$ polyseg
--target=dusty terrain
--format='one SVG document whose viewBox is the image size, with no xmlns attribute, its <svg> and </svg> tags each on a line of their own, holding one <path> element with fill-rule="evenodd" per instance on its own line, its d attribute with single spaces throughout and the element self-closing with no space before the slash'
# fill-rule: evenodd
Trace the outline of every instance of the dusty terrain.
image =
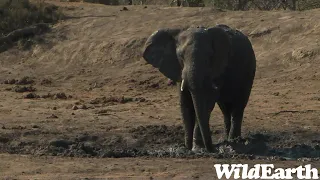
<svg viewBox="0 0 320 180">
<path fill-rule="evenodd" d="M 18 46 L 0 54 L 0 149 L 0 179 L 114 179 L 212 179 L 216 176 L 213 164 L 218 163 L 273 163 L 278 167 L 294 167 L 304 164 L 311 164 L 318 169 L 320 164 L 320 69 L 320 13 L 319 9 L 302 12 L 281 11 L 265 12 L 260 11 L 238 12 L 225 12 L 208 8 L 180 8 L 157 6 L 128 6 L 129 11 L 120 11 L 122 6 L 109 6 L 81 3 L 63 3 L 51 2 L 63 7 L 69 18 L 53 26 L 52 31 L 38 38 L 41 43 L 24 50 Z M 222 115 L 217 105 L 210 120 L 213 140 L 217 148 L 217 152 L 212 154 L 186 152 L 183 148 L 183 131 L 179 108 L 177 87 L 167 85 L 167 79 L 155 69 L 145 63 L 141 56 L 141 49 L 147 37 L 154 31 L 162 27 L 180 27 L 192 25 L 212 26 L 218 23 L 226 24 L 238 29 L 250 36 L 257 58 L 257 71 L 251 97 L 245 112 L 243 128 L 244 141 L 230 146 L 223 141 L 223 124 Z"/>
</svg>

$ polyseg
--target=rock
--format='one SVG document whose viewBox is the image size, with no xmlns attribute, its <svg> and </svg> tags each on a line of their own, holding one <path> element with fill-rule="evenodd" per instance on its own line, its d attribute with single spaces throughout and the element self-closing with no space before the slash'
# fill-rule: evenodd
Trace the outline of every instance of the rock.
<svg viewBox="0 0 320 180">
<path fill-rule="evenodd" d="M 27 87 L 28 86 L 16 86 L 11 89 L 14 91 L 20 93 L 27 92 L 31 92 L 36 91 L 36 88 L 35 88 L 31 86 Z"/>
<path fill-rule="evenodd" d="M 98 98 L 94 99 L 89 102 L 91 104 L 98 104 L 103 103 L 103 99 L 105 99 L 105 97 L 101 98 Z"/>
<path fill-rule="evenodd" d="M 25 99 L 29 99 L 40 98 L 40 96 L 34 93 L 30 93 L 24 96 Z"/>
<path fill-rule="evenodd" d="M 49 93 L 45 95 L 40 96 L 42 97 L 40 98 L 44 98 L 44 99 L 53 97 L 55 95 L 53 95 Z"/>
<path fill-rule="evenodd" d="M 10 79 L 12 80 L 6 80 L 5 79 L 4 84 L 15 84 L 16 82 L 16 80 L 14 79 Z"/>
<path fill-rule="evenodd" d="M 299 49 L 295 49 L 297 50 L 293 50 L 292 53 L 292 57 L 297 60 L 302 59 L 304 58 L 313 56 L 314 54 L 313 50 Z"/>
<path fill-rule="evenodd" d="M 127 7 L 123 7 L 120 11 L 128 11 L 129 9 Z"/>
<path fill-rule="evenodd" d="M 158 83 L 155 83 L 149 86 L 152 88 L 159 88 L 160 87 Z"/>
<path fill-rule="evenodd" d="M 279 96 L 281 94 L 278 92 L 273 93 L 274 96 Z"/>
<path fill-rule="evenodd" d="M 37 125 L 32 125 L 32 128 L 41 128 Z"/>
<path fill-rule="evenodd" d="M 123 103 L 132 102 L 133 100 L 133 98 L 125 97 L 121 97 L 118 101 L 119 103 Z"/>
<path fill-rule="evenodd" d="M 82 146 L 82 150 L 86 151 L 84 152 L 91 155 L 96 155 L 97 153 L 95 151 L 95 143 L 91 142 L 84 142 Z"/>
<path fill-rule="evenodd" d="M 81 105 L 82 103 L 81 99 L 80 101 L 73 103 L 76 105 Z"/>
<path fill-rule="evenodd" d="M 15 83 L 15 84 L 20 85 L 25 85 L 34 83 L 34 79 L 33 81 L 30 77 L 26 76 L 22 78 Z"/>
<path fill-rule="evenodd" d="M 57 93 L 54 95 L 54 99 L 67 99 L 67 97 L 65 93 L 61 92 L 62 93 Z"/>
<path fill-rule="evenodd" d="M 135 101 L 142 102 L 146 102 L 146 99 L 142 97 L 138 97 L 134 99 Z"/>
<path fill-rule="evenodd" d="M 248 35 L 253 38 L 258 37 L 260 37 L 271 33 L 273 31 L 270 29 L 265 28 L 260 30 L 255 30 Z"/>
<path fill-rule="evenodd" d="M 72 108 L 72 110 L 76 110 L 79 109 L 75 104 Z"/>
<path fill-rule="evenodd" d="M 80 104 L 79 109 L 84 109 L 84 110 L 89 108 L 85 105 L 81 105 Z"/>
<path fill-rule="evenodd" d="M 46 118 L 55 118 L 53 119 L 59 118 L 55 115 L 53 114 L 50 116 Z"/>
</svg>

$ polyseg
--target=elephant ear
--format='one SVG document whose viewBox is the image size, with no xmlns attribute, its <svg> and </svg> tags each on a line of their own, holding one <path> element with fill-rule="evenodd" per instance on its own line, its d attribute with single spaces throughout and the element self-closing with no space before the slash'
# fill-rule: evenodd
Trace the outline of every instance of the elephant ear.
<svg viewBox="0 0 320 180">
<path fill-rule="evenodd" d="M 231 40 L 228 34 L 222 28 L 218 27 L 213 27 L 208 29 L 209 34 L 212 38 L 212 43 L 214 54 L 212 65 L 213 65 L 213 76 L 214 78 L 220 76 L 224 71 L 228 63 L 228 61 L 231 55 L 232 46 L 231 45 Z"/>
<path fill-rule="evenodd" d="M 176 45 L 174 36 L 178 34 L 181 31 L 177 29 L 160 29 L 152 34 L 147 40 L 145 44 L 143 54 L 143 58 L 150 64 L 154 67 L 156 68 L 164 75 L 168 78 L 175 82 L 180 81 L 181 77 L 181 66 L 178 60 L 176 53 Z"/>
</svg>

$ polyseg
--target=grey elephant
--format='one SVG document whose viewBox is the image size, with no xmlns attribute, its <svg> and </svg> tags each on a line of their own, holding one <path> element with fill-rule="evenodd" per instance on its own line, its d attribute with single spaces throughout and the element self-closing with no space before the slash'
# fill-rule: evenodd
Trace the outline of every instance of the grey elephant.
<svg viewBox="0 0 320 180">
<path fill-rule="evenodd" d="M 188 150 L 197 150 L 205 148 L 207 151 L 212 152 L 213 148 L 209 124 L 210 115 L 216 103 L 218 104 L 224 116 L 225 133 L 228 140 L 233 140 L 241 137 L 241 128 L 244 111 L 247 105 L 253 84 L 256 70 L 256 57 L 251 42 L 242 32 L 233 29 L 226 25 L 221 24 L 210 28 L 200 27 L 194 27 L 171 29 L 161 29 L 153 33 L 147 40 L 144 47 L 142 56 L 147 62 L 157 69 L 168 78 L 180 85 L 180 104 L 185 133 L 185 145 Z"/>
</svg>

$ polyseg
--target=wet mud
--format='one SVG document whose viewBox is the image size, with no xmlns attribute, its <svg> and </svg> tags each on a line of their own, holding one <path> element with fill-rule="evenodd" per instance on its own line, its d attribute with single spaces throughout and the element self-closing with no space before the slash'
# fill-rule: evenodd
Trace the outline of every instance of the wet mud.
<svg viewBox="0 0 320 180">
<path fill-rule="evenodd" d="M 98 157 L 102 158 L 111 157 L 119 158 L 124 157 L 160 157 L 183 158 L 193 158 L 206 157 L 238 159 L 288 160 L 318 161 L 320 158 L 320 148 L 319 143 L 316 139 L 309 138 L 309 140 L 301 141 L 300 137 L 296 137 L 290 133 L 258 132 L 245 134 L 242 139 L 232 142 L 224 141 L 214 144 L 215 150 L 212 154 L 202 150 L 195 152 L 187 150 L 183 144 L 183 140 L 184 134 L 182 126 L 149 125 L 151 126 L 139 126 L 128 130 L 128 132 L 116 134 L 112 133 L 108 135 L 96 134 L 78 134 L 64 135 L 60 138 L 51 138 L 58 135 L 58 132 L 41 131 L 41 127 L 34 127 L 30 129 L 24 127 L 20 127 L 15 128 L 14 132 L 0 134 L 0 151 L 15 154 L 30 154 L 38 156 L 43 156 L 48 155 L 52 156 L 77 157 Z M 28 138 L 28 136 L 36 136 L 42 138 Z M 316 137 L 316 132 L 313 137 Z"/>
</svg>

